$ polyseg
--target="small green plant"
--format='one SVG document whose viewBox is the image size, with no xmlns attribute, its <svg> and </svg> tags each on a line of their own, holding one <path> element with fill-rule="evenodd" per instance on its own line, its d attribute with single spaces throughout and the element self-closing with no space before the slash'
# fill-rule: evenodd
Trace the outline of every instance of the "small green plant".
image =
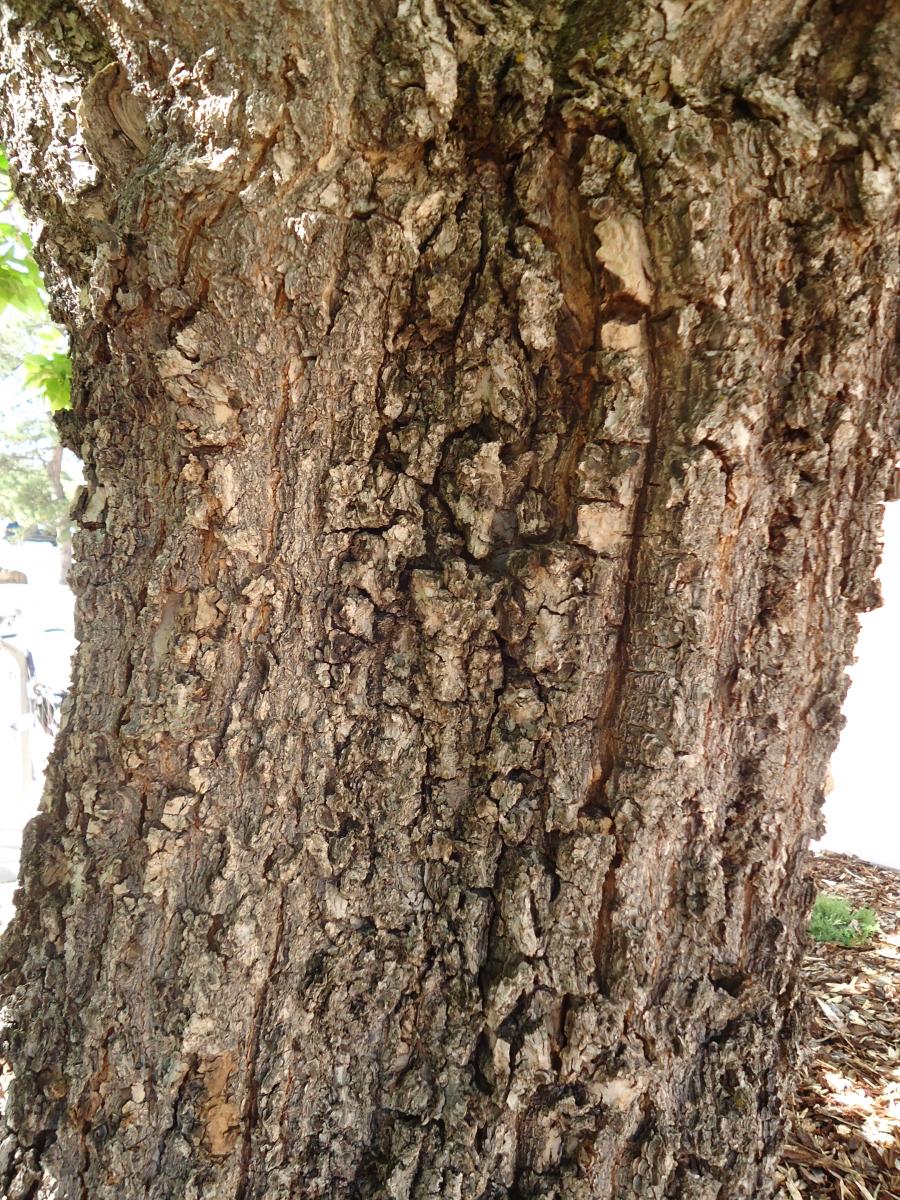
<svg viewBox="0 0 900 1200">
<path fill-rule="evenodd" d="M 867 908 L 853 910 L 848 902 L 840 897 L 820 893 L 815 902 L 810 923 L 810 934 L 815 941 L 822 943 L 835 943 L 847 947 L 859 946 L 869 941 L 880 928 L 874 910 Z"/>
</svg>

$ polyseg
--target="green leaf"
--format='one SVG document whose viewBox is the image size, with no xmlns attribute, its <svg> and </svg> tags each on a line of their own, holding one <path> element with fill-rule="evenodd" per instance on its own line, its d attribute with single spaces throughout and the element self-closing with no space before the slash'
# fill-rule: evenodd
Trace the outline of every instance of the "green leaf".
<svg viewBox="0 0 900 1200">
<path fill-rule="evenodd" d="M 26 245 L 22 231 L 12 223 L 3 222 L 0 226 L 0 312 L 9 305 L 25 313 L 36 315 L 46 314 L 46 303 L 41 276 L 36 263 L 29 251 L 30 239 Z"/>
<path fill-rule="evenodd" d="M 48 347 L 45 351 L 26 354 L 23 359 L 24 375 L 26 386 L 43 394 L 53 412 L 71 407 L 71 367 L 68 353 L 54 351 L 54 341 L 58 346 L 60 334 L 51 323 L 41 274 L 32 253 L 32 241 L 27 231 L 25 218 L 12 196 L 8 172 L 8 158 L 0 146 L 0 190 L 4 197 L 3 212 L 6 219 L 0 222 L 0 315 L 10 306 L 27 317 L 36 318 L 37 329 L 30 332 Z"/>
<path fill-rule="evenodd" d="M 33 271 L 20 260 L 0 256 L 0 312 L 8 306 L 30 315 L 43 315 L 46 311 L 39 277 L 36 266 Z"/>
<path fill-rule="evenodd" d="M 36 353 L 31 353 L 24 356 L 24 377 L 26 385 L 36 391 L 42 392 L 53 412 L 64 410 L 71 407 L 71 361 L 68 354 L 57 352 L 47 355 Z"/>
</svg>

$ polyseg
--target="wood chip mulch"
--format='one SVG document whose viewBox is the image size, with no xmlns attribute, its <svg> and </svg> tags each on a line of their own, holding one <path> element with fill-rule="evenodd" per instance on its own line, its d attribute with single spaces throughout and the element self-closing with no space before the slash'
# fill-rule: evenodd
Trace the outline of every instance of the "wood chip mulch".
<svg viewBox="0 0 900 1200">
<path fill-rule="evenodd" d="M 811 867 L 818 891 L 842 897 L 854 908 L 869 907 L 876 912 L 882 930 L 864 947 L 849 949 L 837 945 L 811 944 L 802 967 L 812 1011 L 804 1068 L 797 1083 L 788 1137 L 779 1170 L 777 1200 L 900 1200 L 900 873 L 847 855 L 823 852 L 815 856 Z"/>
</svg>

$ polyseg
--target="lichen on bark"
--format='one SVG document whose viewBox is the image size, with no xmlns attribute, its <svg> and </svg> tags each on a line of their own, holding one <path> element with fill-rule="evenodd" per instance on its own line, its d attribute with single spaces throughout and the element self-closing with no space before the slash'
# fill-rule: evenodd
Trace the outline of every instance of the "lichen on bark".
<svg viewBox="0 0 900 1200">
<path fill-rule="evenodd" d="M 881 504 L 897 453 L 897 130 L 900 23 L 890 5 L 676 0 L 630 5 L 451 2 L 184 4 L 22 1 L 3 12 L 0 114 L 23 200 L 45 225 L 38 249 L 74 344 L 75 406 L 64 433 L 86 462 L 74 575 L 80 643 L 73 690 L 39 816 L 28 831 L 17 917 L 2 946 L 13 1084 L 0 1168 L 10 1198 L 322 1197 L 738 1200 L 768 1196 L 798 1036 L 797 966 L 808 894 L 803 872 L 861 610 L 872 603 Z"/>
</svg>

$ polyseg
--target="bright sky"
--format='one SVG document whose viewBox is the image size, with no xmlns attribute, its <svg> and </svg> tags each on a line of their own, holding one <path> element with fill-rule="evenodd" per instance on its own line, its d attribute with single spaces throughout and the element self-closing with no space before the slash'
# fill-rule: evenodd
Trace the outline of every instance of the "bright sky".
<svg viewBox="0 0 900 1200">
<path fill-rule="evenodd" d="M 879 572 L 885 603 L 882 608 L 861 617 L 862 630 L 857 647 L 857 664 L 849 671 L 853 682 L 843 710 L 848 722 L 831 765 L 835 786 L 825 805 L 827 831 L 822 846 L 900 869 L 900 702 L 897 695 L 900 688 L 900 502 L 886 505 L 884 558 Z"/>
</svg>

